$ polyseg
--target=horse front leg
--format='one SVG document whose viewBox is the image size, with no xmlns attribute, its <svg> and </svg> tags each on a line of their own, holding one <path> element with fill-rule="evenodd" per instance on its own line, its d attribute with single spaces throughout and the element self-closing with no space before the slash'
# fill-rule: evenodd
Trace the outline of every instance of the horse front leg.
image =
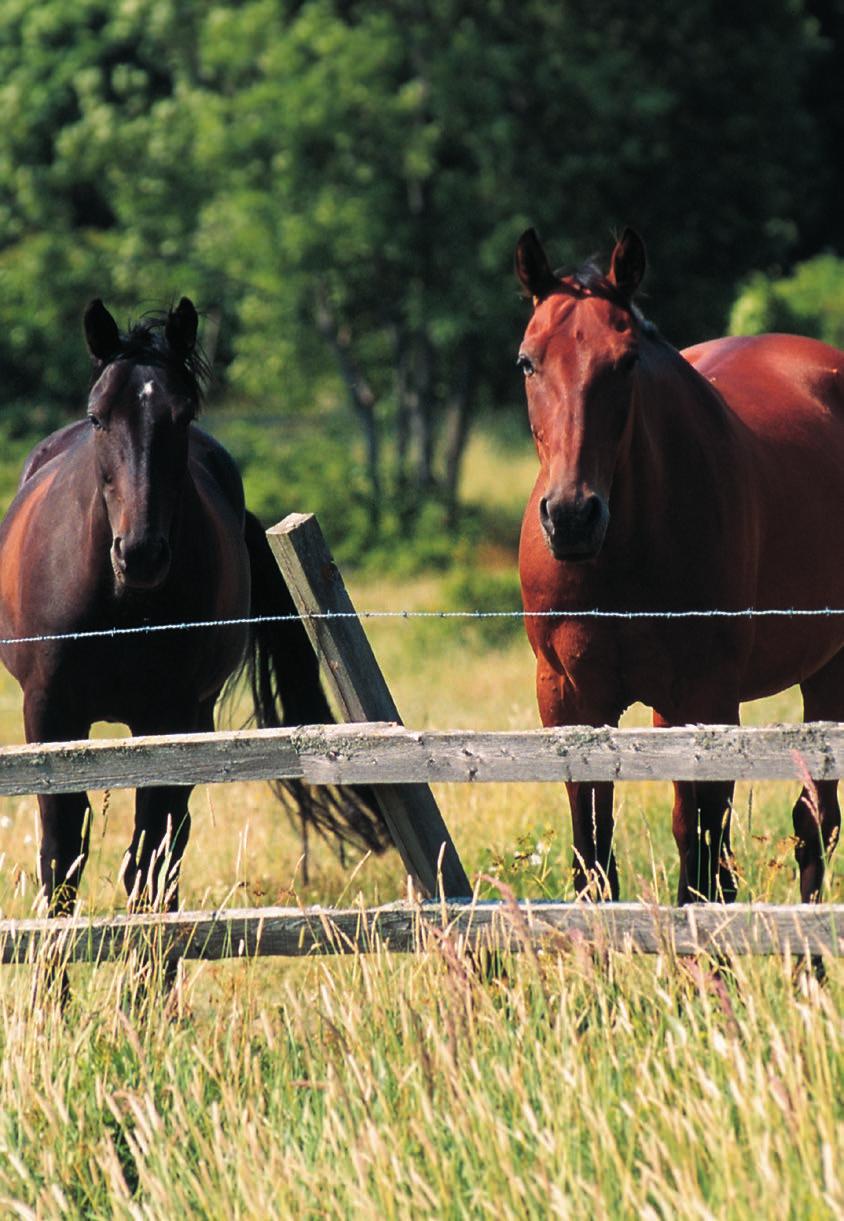
<svg viewBox="0 0 844 1221">
<path fill-rule="evenodd" d="M 178 909 L 178 888 L 181 863 L 189 838 L 191 825 L 189 801 L 194 785 L 163 785 L 136 789 L 134 833 L 125 859 L 124 882 L 131 905 L 174 911 Z M 177 711 L 171 710 L 164 726 L 159 717 L 132 720 L 131 728 L 133 735 L 194 732 L 205 732 L 213 729 L 213 711 L 215 698 Z"/>
<path fill-rule="evenodd" d="M 76 902 L 81 876 L 88 858 L 90 838 L 90 806 L 86 792 L 56 795 L 39 795 L 38 799 L 41 831 L 41 841 L 39 855 L 39 872 L 42 889 L 47 901 L 49 916 L 64 916 L 72 914 Z"/>
<path fill-rule="evenodd" d="M 90 804 L 86 792 L 38 795 L 41 837 L 39 852 L 39 877 L 50 917 L 73 915 L 83 870 L 89 854 L 90 834 Z M 24 699 L 24 727 L 27 742 L 61 741 L 85 737 L 89 727 L 62 709 L 60 701 L 46 691 L 26 692 Z M 51 988 L 57 976 L 60 982 L 60 999 L 63 1009 L 71 998 L 67 972 L 51 955 L 47 955 L 36 980 L 36 994 L 43 985 Z"/>
<path fill-rule="evenodd" d="M 566 786 L 570 804 L 573 839 L 572 874 L 577 895 L 598 900 L 619 898 L 618 874 L 614 850 L 614 785 L 610 782 L 569 782 Z M 543 725 L 547 727 L 582 724 L 592 726 L 617 726 L 619 714 L 611 697 L 596 692 L 588 699 L 582 691 L 575 697 L 565 679 L 540 656 L 537 663 L 537 700 Z"/>
<path fill-rule="evenodd" d="M 730 838 L 734 781 L 674 782 L 675 799 L 672 815 L 672 827 L 679 854 L 680 869 L 677 903 L 681 906 L 691 902 L 706 901 L 734 902 L 737 892 L 736 877 L 733 865 Z M 655 726 L 666 727 L 672 724 L 706 722 L 738 725 L 738 703 L 724 709 L 721 716 L 689 716 L 687 720 L 667 719 L 655 712 L 653 718 Z"/>
<path fill-rule="evenodd" d="M 730 903 L 735 901 L 737 890 L 730 843 L 730 827 L 734 782 L 674 782 L 675 799 L 672 817 L 672 827 L 680 859 L 680 873 L 678 885 L 678 905 L 701 901 L 719 901 Z"/>
<path fill-rule="evenodd" d="M 83 791 L 71 793 L 38 795 L 41 835 L 39 858 L 40 881 L 48 904 L 48 912 L 51 916 L 71 914 L 74 906 L 83 869 L 88 857 L 90 837 L 90 808 L 87 793 Z M 61 700 L 48 690 L 24 693 L 24 728 L 27 743 L 69 740 L 86 737 L 89 726 L 64 707 Z"/>
<path fill-rule="evenodd" d="M 573 879 L 577 895 L 598 900 L 617 900 L 619 896 L 618 874 L 613 846 L 614 828 L 614 785 L 610 782 L 595 783 L 571 782 L 566 785 L 570 803 L 573 838 Z"/>
<path fill-rule="evenodd" d="M 190 834 L 190 817 L 188 805 L 193 786 L 157 786 L 136 790 L 134 832 L 127 854 L 124 876 L 124 882 L 131 906 L 172 911 L 178 909 L 178 885 L 182 859 Z"/>
</svg>

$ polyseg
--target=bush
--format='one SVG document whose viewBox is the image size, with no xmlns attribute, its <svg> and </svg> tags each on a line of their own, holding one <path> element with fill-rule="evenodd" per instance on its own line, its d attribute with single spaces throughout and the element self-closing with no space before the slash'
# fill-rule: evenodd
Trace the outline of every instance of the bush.
<svg viewBox="0 0 844 1221">
<path fill-rule="evenodd" d="M 232 418 L 222 413 L 203 422 L 232 454 L 244 480 L 247 505 L 267 527 L 292 512 L 315 512 L 336 558 L 348 561 L 364 553 L 373 528 L 362 468 L 352 439 L 345 431 L 340 420 L 308 419 L 305 423 L 281 416 L 249 420 Z"/>
<path fill-rule="evenodd" d="M 791 276 L 777 279 L 758 272 L 747 282 L 733 305 L 729 322 L 729 334 L 747 335 L 773 331 L 799 333 L 817 338 L 838 347 L 844 347 L 844 260 L 826 253 L 798 265 Z"/>
<path fill-rule="evenodd" d="M 472 566 L 462 549 L 464 563 L 458 563 L 453 572 L 446 580 L 443 588 L 445 609 L 487 612 L 521 612 L 522 608 L 518 572 L 513 568 L 493 570 Z M 514 616 L 470 619 L 462 620 L 461 633 L 468 644 L 486 648 L 504 647 L 524 631 L 522 618 L 519 614 Z"/>
<path fill-rule="evenodd" d="M 0 417 L 0 515 L 4 511 L 15 495 L 23 464 L 29 452 L 38 441 L 68 421 L 58 409 L 21 402 L 13 402 L 5 406 Z"/>
</svg>

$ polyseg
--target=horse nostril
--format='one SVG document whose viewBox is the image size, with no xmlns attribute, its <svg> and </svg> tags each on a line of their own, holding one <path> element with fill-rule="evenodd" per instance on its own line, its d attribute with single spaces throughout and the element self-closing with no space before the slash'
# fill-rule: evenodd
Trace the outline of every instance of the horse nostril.
<svg viewBox="0 0 844 1221">
<path fill-rule="evenodd" d="M 539 503 L 539 510 L 540 522 L 545 529 L 549 529 L 551 525 L 551 520 L 547 497 L 542 497 Z"/>
<path fill-rule="evenodd" d="M 129 586 L 141 588 L 150 588 L 161 583 L 169 569 L 171 557 L 171 547 L 166 537 L 159 535 L 136 539 L 114 536 L 112 544 L 112 557 L 114 566 L 119 578 Z"/>
<path fill-rule="evenodd" d="M 601 502 L 599 497 L 593 494 L 588 497 L 585 502 L 581 511 L 582 520 L 586 527 L 594 525 L 601 512 Z"/>
</svg>

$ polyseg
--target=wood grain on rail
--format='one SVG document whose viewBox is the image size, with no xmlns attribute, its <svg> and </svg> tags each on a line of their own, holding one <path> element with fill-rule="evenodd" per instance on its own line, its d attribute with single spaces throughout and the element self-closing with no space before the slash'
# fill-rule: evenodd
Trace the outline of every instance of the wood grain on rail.
<svg viewBox="0 0 844 1221">
<path fill-rule="evenodd" d="M 243 957 L 297 957 L 312 954 L 342 954 L 386 951 L 416 952 L 435 947 L 442 936 L 461 939 L 467 947 L 521 950 L 528 944 L 551 952 L 566 952 L 577 944 L 590 944 L 617 951 L 686 956 L 708 952 L 742 955 L 825 954 L 839 957 L 844 951 L 844 905 L 693 905 L 680 908 L 629 903 L 607 904 L 543 902 L 452 902 L 400 903 L 372 909 L 268 908 L 105 917 L 0 921 L 0 963 L 31 962 L 42 949 L 69 962 L 98 962 L 119 959 L 133 949 L 155 949 L 175 957 L 212 960 Z"/>
<path fill-rule="evenodd" d="M 0 796 L 165 784 L 219 783 L 278 778 L 301 778 L 312 783 L 393 785 L 411 782 L 527 782 L 655 780 L 799 779 L 807 773 L 817 780 L 844 776 L 844 726 L 834 722 L 763 727 L 701 726 L 661 729 L 609 729 L 578 727 L 499 732 L 416 730 L 389 723 L 361 723 L 29 745 L 0 748 Z"/>
</svg>

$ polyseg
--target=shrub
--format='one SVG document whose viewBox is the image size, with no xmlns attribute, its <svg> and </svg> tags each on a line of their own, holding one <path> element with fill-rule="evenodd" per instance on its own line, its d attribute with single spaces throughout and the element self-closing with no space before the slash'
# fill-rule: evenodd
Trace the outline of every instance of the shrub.
<svg viewBox="0 0 844 1221">
<path fill-rule="evenodd" d="M 791 276 L 774 279 L 760 272 L 750 278 L 735 301 L 730 315 L 729 334 L 746 335 L 772 331 L 791 332 L 812 336 L 839 347 L 844 347 L 844 260 L 826 253 L 798 265 Z"/>
</svg>

